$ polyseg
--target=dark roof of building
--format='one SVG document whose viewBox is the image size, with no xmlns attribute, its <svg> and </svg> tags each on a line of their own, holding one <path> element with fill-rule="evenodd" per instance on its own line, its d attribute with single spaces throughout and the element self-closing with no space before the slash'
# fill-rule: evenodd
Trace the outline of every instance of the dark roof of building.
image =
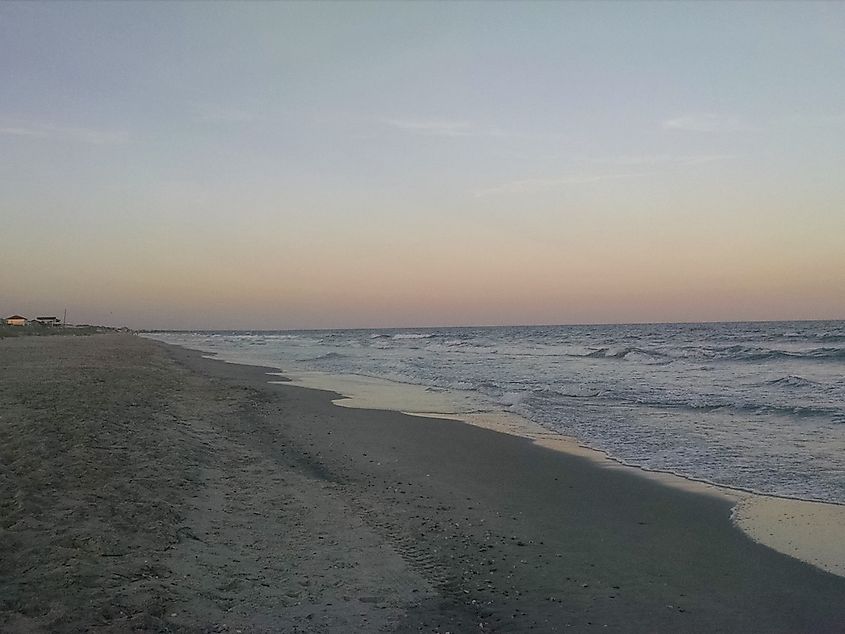
<svg viewBox="0 0 845 634">
<path fill-rule="evenodd" d="M 8 320 L 15 320 L 26 319 L 25 317 L 18 315 L 12 315 L 12 316 L 5 318 Z"/>
<path fill-rule="evenodd" d="M 59 317 L 49 317 L 43 316 L 41 317 L 36 317 L 35 320 L 41 320 L 45 321 L 50 320 L 59 321 Z"/>
</svg>

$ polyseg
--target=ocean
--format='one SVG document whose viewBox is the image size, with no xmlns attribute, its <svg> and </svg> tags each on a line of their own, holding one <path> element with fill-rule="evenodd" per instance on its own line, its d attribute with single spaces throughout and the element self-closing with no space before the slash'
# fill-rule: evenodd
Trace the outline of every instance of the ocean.
<svg viewBox="0 0 845 634">
<path fill-rule="evenodd" d="M 277 367 L 282 372 L 317 372 L 329 375 L 359 375 L 424 386 L 433 391 L 470 395 L 480 411 L 506 410 L 602 451 L 621 462 L 652 470 L 667 471 L 697 480 L 773 495 L 845 504 L 845 321 L 779 322 L 386 329 L 359 330 L 167 332 L 146 333 L 153 338 L 214 354 L 225 360 Z"/>
</svg>

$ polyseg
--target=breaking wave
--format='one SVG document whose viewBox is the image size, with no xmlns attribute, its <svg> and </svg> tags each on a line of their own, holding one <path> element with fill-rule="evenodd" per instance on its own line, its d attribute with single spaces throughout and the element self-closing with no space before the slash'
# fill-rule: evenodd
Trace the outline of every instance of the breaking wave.
<svg viewBox="0 0 845 634">
<path fill-rule="evenodd" d="M 778 378 L 770 380 L 765 382 L 766 385 L 781 387 L 801 388 L 815 386 L 819 383 L 799 376 L 789 375 Z"/>
<path fill-rule="evenodd" d="M 845 349 L 839 348 L 823 347 L 800 351 L 773 349 L 736 345 L 720 348 L 708 348 L 703 350 L 702 356 L 720 360 L 739 361 L 752 361 L 757 362 L 761 361 L 806 359 L 815 361 L 838 360 L 845 360 Z"/>
<path fill-rule="evenodd" d="M 669 355 L 660 351 L 635 347 L 626 347 L 621 349 L 601 348 L 582 355 L 575 354 L 570 356 L 586 358 L 629 360 L 636 360 L 645 362 L 652 361 L 665 361 L 669 359 Z"/>
<path fill-rule="evenodd" d="M 348 358 L 348 356 L 340 353 L 334 352 L 330 352 L 313 358 L 300 359 L 300 361 L 305 362 L 323 361 L 343 359 Z"/>
</svg>

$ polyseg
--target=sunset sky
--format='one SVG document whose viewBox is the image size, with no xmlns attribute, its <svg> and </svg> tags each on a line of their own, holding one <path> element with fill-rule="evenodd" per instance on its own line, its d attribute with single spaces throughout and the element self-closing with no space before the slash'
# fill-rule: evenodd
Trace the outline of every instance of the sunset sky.
<svg viewBox="0 0 845 634">
<path fill-rule="evenodd" d="M 254 4 L 0 3 L 0 313 L 68 314 L 68 320 L 145 328 L 292 328 L 826 318 L 845 317 L 845 3 L 326 3 Z"/>
</svg>

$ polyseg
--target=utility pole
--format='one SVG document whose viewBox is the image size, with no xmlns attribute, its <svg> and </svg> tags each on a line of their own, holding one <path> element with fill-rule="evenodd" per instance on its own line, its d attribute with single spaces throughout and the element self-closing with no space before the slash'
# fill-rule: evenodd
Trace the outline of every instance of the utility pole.
<svg viewBox="0 0 845 634">
<path fill-rule="evenodd" d="M 62 327 L 65 328 L 66 326 L 67 309 L 65 307 L 64 312 Z"/>
</svg>

